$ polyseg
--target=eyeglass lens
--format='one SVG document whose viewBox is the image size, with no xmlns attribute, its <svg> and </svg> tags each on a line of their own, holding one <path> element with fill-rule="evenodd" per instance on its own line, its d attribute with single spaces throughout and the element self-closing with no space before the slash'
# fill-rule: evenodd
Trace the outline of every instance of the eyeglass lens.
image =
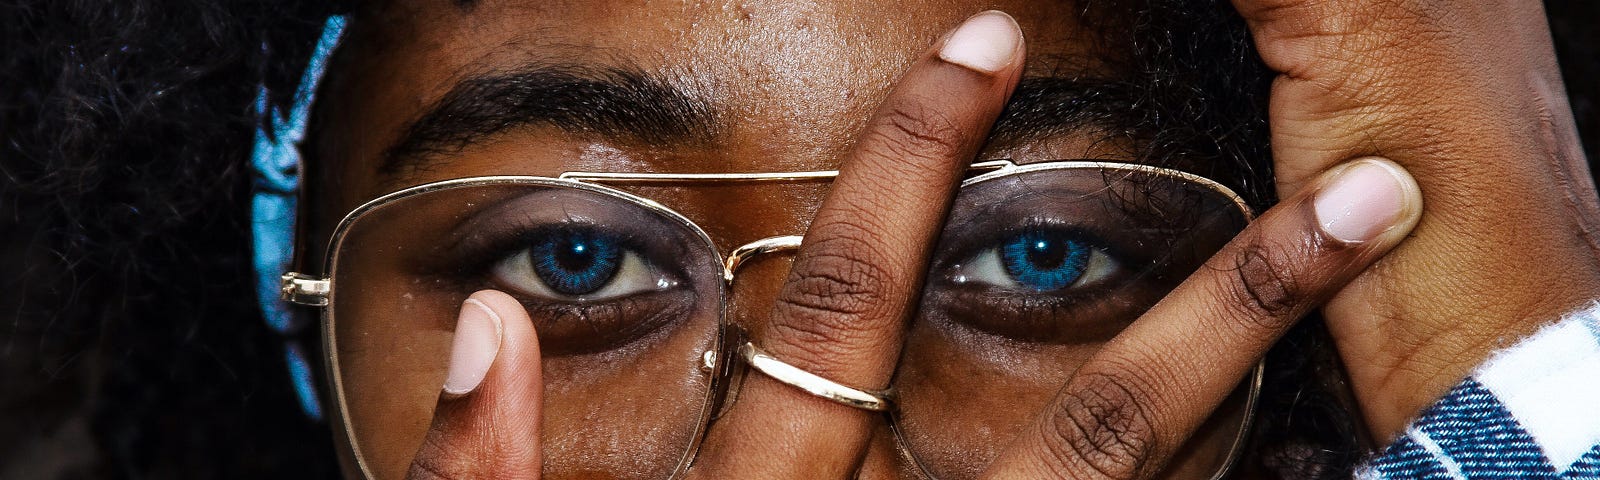
<svg viewBox="0 0 1600 480">
<path fill-rule="evenodd" d="M 974 478 L 1046 408 L 1079 366 L 1197 268 L 1246 224 L 1246 213 L 1226 194 L 1174 176 L 1137 170 L 1045 169 L 978 181 L 960 190 L 931 262 L 919 309 L 910 327 L 894 384 L 898 409 L 895 420 L 900 442 L 928 474 L 940 480 Z M 1221 449 L 1193 448 L 1204 453 L 1174 465 L 1183 473 L 1173 478 L 1206 478 L 1220 466 L 1228 450 L 1225 441 Z M 1236 415 L 1227 428 L 1238 428 Z M 1231 438 L 1233 430 L 1216 433 Z"/>
<path fill-rule="evenodd" d="M 329 310 L 343 409 L 358 457 L 380 478 L 401 478 L 426 431 L 444 379 L 455 320 L 465 297 L 491 287 L 517 297 L 532 316 L 544 359 L 544 468 L 545 477 L 668 478 L 705 428 L 716 384 L 701 355 L 717 349 L 726 295 L 717 247 L 681 217 L 607 189 L 550 182 L 459 186 L 404 197 L 367 211 L 353 221 L 337 246 L 332 275 L 335 289 Z M 929 267 L 926 284 L 895 379 L 897 440 L 923 470 L 939 479 L 974 478 L 1044 407 L 1080 364 L 1194 270 L 1247 223 L 1247 215 L 1228 194 L 1188 179 L 1148 171 L 1082 167 L 1040 169 L 977 179 L 960 190 Z M 1181 472 L 1216 470 L 1226 453 L 1203 449 L 1181 461 Z M 1243 409 L 1224 407 L 1210 435 L 1232 437 Z"/>
<path fill-rule="evenodd" d="M 703 423 L 713 374 L 702 366 L 702 353 L 716 348 L 723 300 L 720 262 L 703 234 L 665 214 L 617 196 L 561 185 L 494 185 L 439 190 L 404 198 L 365 213 L 351 225 L 337 249 L 332 308 L 337 369 L 357 453 L 378 478 L 402 478 L 425 433 L 446 374 L 452 334 L 463 300 L 475 291 L 493 288 L 516 297 L 530 315 L 539 338 L 543 368 L 543 441 L 545 478 L 573 478 L 604 472 L 607 478 L 666 478 L 672 473 Z"/>
</svg>

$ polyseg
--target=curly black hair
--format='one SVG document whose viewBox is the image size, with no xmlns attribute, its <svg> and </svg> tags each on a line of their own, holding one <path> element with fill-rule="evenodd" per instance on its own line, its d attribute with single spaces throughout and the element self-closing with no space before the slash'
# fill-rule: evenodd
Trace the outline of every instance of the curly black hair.
<svg viewBox="0 0 1600 480">
<path fill-rule="evenodd" d="M 0 291 L 0 385 L 0 478 L 101 477 L 220 478 L 337 475 L 327 427 L 302 419 L 286 381 L 280 344 L 264 329 L 253 301 L 249 237 L 249 156 L 256 119 L 252 104 L 259 84 L 290 93 L 329 9 L 320 2 L 19 0 L 0 5 L 0 221 Z"/>
<path fill-rule="evenodd" d="M 261 323 L 254 301 L 249 246 L 249 151 L 259 119 L 253 106 L 258 85 L 279 93 L 271 101 L 284 106 L 327 15 L 347 10 L 325 1 L 0 0 L 0 250 L 0 408 L 0 478 L 188 478 L 331 477 L 339 474 L 328 427 L 301 416 L 288 384 L 279 339 Z M 1129 50 L 1119 79 L 1142 100 L 1138 111 L 1115 118 L 1148 160 L 1171 163 L 1164 155 L 1211 159 L 1202 175 L 1223 179 L 1261 208 L 1274 202 L 1266 139 L 1265 100 L 1272 75 L 1258 62 L 1243 22 L 1222 2 L 1203 0 L 1092 1 L 1075 13 L 1100 24 L 1100 41 Z M 1289 478 L 1344 477 L 1366 447 L 1355 442 L 1358 428 L 1335 394 L 1341 378 L 1318 322 L 1304 322 L 1272 354 L 1274 369 L 1249 470 Z M 1599 158 L 1600 32 L 1600 2 L 1551 0 L 1546 3 L 1573 108 L 1591 159 Z"/>
</svg>

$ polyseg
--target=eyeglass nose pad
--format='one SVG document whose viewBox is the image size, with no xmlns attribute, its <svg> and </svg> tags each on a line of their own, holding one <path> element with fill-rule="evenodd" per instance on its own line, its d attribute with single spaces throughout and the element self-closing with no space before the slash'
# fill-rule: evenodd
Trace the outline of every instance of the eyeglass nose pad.
<svg viewBox="0 0 1600 480">
<path fill-rule="evenodd" d="M 743 321 L 729 317 L 728 337 L 722 340 L 723 348 L 717 352 L 707 351 L 702 358 L 702 367 L 708 371 L 723 371 L 725 386 L 716 401 L 710 421 L 715 422 L 736 402 L 743 383 L 746 369 L 734 353 L 735 346 L 743 344 L 749 336 L 749 325 Z M 727 314 L 735 317 L 732 298 L 733 280 L 741 267 L 754 258 L 769 254 L 782 254 L 798 251 L 804 237 L 797 235 L 788 235 L 763 238 L 737 247 L 728 254 L 723 264 L 723 279 L 730 296 Z M 760 293 L 754 293 L 759 298 L 766 298 Z"/>
<path fill-rule="evenodd" d="M 803 240 L 803 236 L 797 235 L 789 235 L 763 238 L 737 247 L 728 255 L 724 265 L 724 277 L 725 285 L 731 287 L 736 272 L 742 264 L 754 257 L 771 253 L 784 253 L 798 250 Z"/>
</svg>

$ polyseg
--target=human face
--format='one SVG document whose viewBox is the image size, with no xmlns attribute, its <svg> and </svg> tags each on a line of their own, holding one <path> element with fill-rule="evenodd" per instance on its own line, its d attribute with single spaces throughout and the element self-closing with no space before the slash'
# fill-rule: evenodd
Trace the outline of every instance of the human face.
<svg viewBox="0 0 1600 480">
<path fill-rule="evenodd" d="M 324 159 L 316 202 L 320 239 L 338 216 L 364 201 L 413 184 L 483 175 L 557 175 L 566 171 L 727 172 L 833 169 L 871 112 L 909 61 L 943 32 L 972 13 L 997 5 L 972 2 L 888 2 L 691 4 L 554 2 L 481 2 L 467 7 L 448 2 L 399 2 L 358 16 L 340 61 L 343 70 L 327 84 L 318 157 Z M 701 226 L 717 245 L 741 245 L 764 237 L 802 233 L 827 185 L 803 184 L 777 189 L 764 187 L 660 188 L 644 192 Z M 1095 77 L 1113 53 L 1095 50 L 1071 20 L 1072 5 L 1052 2 L 1007 2 L 997 6 L 1018 18 L 1029 41 L 1031 76 L 1060 78 Z M 937 407 L 967 421 L 951 423 L 944 450 L 961 454 L 926 466 L 949 477 L 971 476 L 1038 410 L 1055 386 L 1044 382 L 1032 398 L 1004 407 L 953 402 Z M 1088 124 L 1063 121 L 1059 125 L 999 128 L 980 158 L 1011 158 L 1023 163 L 1066 158 L 1125 158 L 1126 145 Z M 345 361 L 400 364 L 415 377 L 345 378 L 356 389 L 362 382 L 427 386 L 390 402 L 349 412 L 357 424 L 375 424 L 375 419 L 414 419 L 408 429 L 424 428 L 437 391 L 440 357 L 395 354 L 398 350 L 341 353 Z M 781 262 L 754 263 L 742 276 L 731 318 L 749 332 L 764 331 L 761 305 L 769 305 L 784 272 Z M 650 432 L 630 432 L 630 458 L 548 457 L 546 471 L 617 471 L 653 463 Z M 374 331 L 392 345 L 447 352 L 449 322 L 435 329 Z M 399 441 L 362 445 L 370 464 L 404 466 L 417 445 Z M 1207 431 L 1196 445 L 1195 458 L 1214 457 L 1233 432 L 1220 428 Z M 893 443 L 887 432 L 869 462 L 893 463 Z M 630 431 L 602 416 L 588 419 L 586 428 L 617 432 Z M 581 371 L 584 363 L 547 360 L 546 371 Z M 362 308 L 403 317 L 404 304 L 374 304 Z M 1078 345 L 1059 348 L 1061 358 L 1085 358 L 1089 352 Z M 934 332 L 913 329 L 908 342 L 929 341 Z M 572 115 L 576 112 L 608 111 L 616 117 Z M 1200 476 L 1180 463 L 1178 476 Z M 520 103 L 531 90 L 539 104 Z M 919 375 L 937 376 L 951 372 L 920 370 Z M 564 101 L 570 108 L 537 108 Z"/>
</svg>

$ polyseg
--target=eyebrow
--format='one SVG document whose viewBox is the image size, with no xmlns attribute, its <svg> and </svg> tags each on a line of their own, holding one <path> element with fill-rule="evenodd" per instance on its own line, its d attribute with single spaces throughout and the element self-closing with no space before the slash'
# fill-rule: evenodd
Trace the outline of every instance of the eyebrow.
<svg viewBox="0 0 1600 480">
<path fill-rule="evenodd" d="M 378 173 L 392 177 L 411 171 L 428 169 L 447 156 L 509 130 L 527 127 L 552 127 L 571 134 L 588 135 L 636 142 L 647 145 L 710 145 L 721 131 L 716 118 L 715 101 L 665 79 L 636 70 L 617 68 L 598 69 L 569 66 L 538 66 L 516 71 L 469 78 L 456 85 L 403 132 L 400 139 L 384 152 Z M 1024 77 L 990 133 L 990 145 L 1008 146 L 1091 128 L 1109 133 L 1122 130 L 1136 112 L 1135 88 L 1123 82 L 1085 77 Z"/>
<path fill-rule="evenodd" d="M 426 168 L 438 157 L 456 153 L 473 144 L 509 130 L 526 127 L 552 127 L 573 134 L 625 139 L 651 145 L 709 143 L 718 133 L 711 100 L 665 80 L 637 70 L 618 68 L 597 69 L 567 66 L 541 66 L 471 78 L 457 84 L 404 131 L 398 141 L 384 151 L 379 173 L 389 175 Z"/>
</svg>

